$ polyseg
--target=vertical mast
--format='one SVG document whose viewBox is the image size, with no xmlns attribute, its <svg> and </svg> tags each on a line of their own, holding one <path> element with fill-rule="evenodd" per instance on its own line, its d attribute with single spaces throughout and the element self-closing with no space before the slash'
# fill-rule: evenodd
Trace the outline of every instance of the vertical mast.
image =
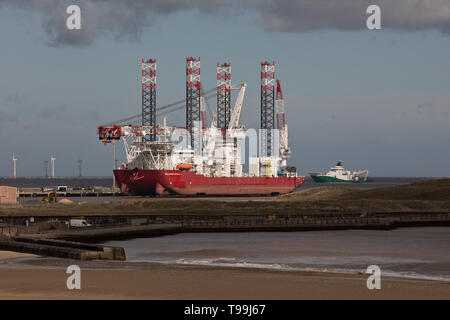
<svg viewBox="0 0 450 320">
<path fill-rule="evenodd" d="M 232 159 L 227 159 L 227 130 L 229 126 L 231 118 L 231 63 L 224 63 L 220 66 L 217 62 L 217 128 L 222 129 L 222 148 L 223 174 L 228 175 L 230 174 L 230 170 L 229 161 Z"/>
<path fill-rule="evenodd" d="M 274 62 L 271 64 L 266 61 L 261 63 L 261 127 L 262 131 L 261 156 L 265 156 L 270 157 L 272 154 L 272 130 L 274 127 L 274 108 L 275 68 L 275 64 Z"/>
<path fill-rule="evenodd" d="M 156 136 L 153 128 L 156 124 L 156 59 L 149 59 L 146 61 L 142 58 L 142 126 L 148 126 L 152 127 L 152 131 L 148 134 L 143 137 L 143 141 L 156 141 Z"/>
<path fill-rule="evenodd" d="M 186 60 L 186 129 L 189 133 L 190 137 L 190 146 L 195 149 L 194 140 L 194 134 L 193 129 L 196 121 L 200 121 L 200 101 L 201 93 L 200 70 L 200 58 L 187 57 Z"/>
<path fill-rule="evenodd" d="M 217 62 L 217 127 L 221 129 L 226 130 L 229 126 L 231 115 L 231 63 L 224 63 L 220 66 Z"/>
</svg>

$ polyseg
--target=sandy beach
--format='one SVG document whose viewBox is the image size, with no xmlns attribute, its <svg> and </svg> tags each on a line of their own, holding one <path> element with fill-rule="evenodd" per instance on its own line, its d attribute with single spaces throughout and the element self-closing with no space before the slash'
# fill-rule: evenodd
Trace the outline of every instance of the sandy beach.
<svg viewBox="0 0 450 320">
<path fill-rule="evenodd" d="M 0 267 L 0 299 L 450 299 L 450 283 L 437 281 L 382 277 L 381 290 L 368 290 L 366 286 L 366 275 L 313 272 L 285 272 L 257 269 L 235 268 L 158 266 L 147 269 L 82 269 L 81 290 L 67 290 L 66 285 L 67 275 L 64 268 L 45 268 L 37 266 L 32 267 L 4 265 Z M 8 259 L 31 256 L 1 251 L 0 259 Z"/>
<path fill-rule="evenodd" d="M 0 260 L 5 260 L 10 259 L 21 258 L 36 257 L 36 255 L 31 254 L 21 253 L 9 251 L 4 251 L 0 250 Z"/>
</svg>

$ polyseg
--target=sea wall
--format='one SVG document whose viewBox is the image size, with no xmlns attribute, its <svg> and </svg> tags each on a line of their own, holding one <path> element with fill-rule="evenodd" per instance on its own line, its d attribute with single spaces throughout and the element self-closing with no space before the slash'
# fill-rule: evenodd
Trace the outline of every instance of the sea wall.
<svg viewBox="0 0 450 320">
<path fill-rule="evenodd" d="M 118 260 L 122 261 L 126 260 L 126 257 L 124 249 L 119 247 L 105 247 L 100 245 L 96 245 L 58 240 L 44 239 L 33 239 L 21 237 L 8 237 L 0 240 L 0 250 L 5 250 L 25 253 L 29 253 L 38 255 L 81 260 Z"/>
</svg>

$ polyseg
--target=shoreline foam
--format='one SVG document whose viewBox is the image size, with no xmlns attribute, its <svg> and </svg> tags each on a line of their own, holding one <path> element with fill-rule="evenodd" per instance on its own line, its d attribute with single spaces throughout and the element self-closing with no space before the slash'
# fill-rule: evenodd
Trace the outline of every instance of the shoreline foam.
<svg viewBox="0 0 450 320">
<path fill-rule="evenodd" d="M 403 279 L 386 277 L 382 278 L 381 290 L 368 290 L 366 286 L 367 276 L 358 274 L 344 274 L 325 272 L 275 272 L 268 270 L 244 268 L 193 267 L 154 266 L 150 269 L 90 269 L 82 267 L 82 290 L 67 290 L 66 285 L 67 275 L 64 268 L 54 269 L 0 266 L 0 299 L 170 299 L 206 299 L 210 300 L 223 299 L 257 299 L 277 300 L 284 299 L 450 299 L 450 285 L 445 282 L 411 279 Z"/>
</svg>

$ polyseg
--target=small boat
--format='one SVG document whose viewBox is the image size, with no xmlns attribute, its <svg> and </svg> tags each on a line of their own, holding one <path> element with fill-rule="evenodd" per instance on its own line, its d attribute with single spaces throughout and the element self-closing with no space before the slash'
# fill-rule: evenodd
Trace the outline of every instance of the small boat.
<svg viewBox="0 0 450 320">
<path fill-rule="evenodd" d="M 310 173 L 311 178 L 316 182 L 320 183 L 329 182 L 349 182 L 354 183 L 361 182 L 359 183 L 366 182 L 372 182 L 368 178 L 369 171 L 367 169 L 358 171 L 351 172 L 343 168 L 341 159 L 338 163 L 327 172 L 326 173 L 320 172 L 314 172 Z"/>
</svg>

